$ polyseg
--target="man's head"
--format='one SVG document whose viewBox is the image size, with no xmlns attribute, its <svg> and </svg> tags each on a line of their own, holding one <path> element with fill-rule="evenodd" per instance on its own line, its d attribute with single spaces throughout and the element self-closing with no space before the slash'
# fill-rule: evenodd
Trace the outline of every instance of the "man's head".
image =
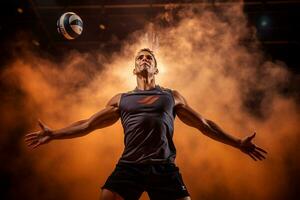
<svg viewBox="0 0 300 200">
<path fill-rule="evenodd" d="M 157 66 L 157 62 L 155 57 L 153 53 L 150 49 L 146 48 L 145 48 L 143 49 L 142 49 L 138 52 L 136 57 L 135 58 L 135 67 L 133 71 L 134 74 L 137 75 L 156 75 L 158 72 Z"/>
</svg>

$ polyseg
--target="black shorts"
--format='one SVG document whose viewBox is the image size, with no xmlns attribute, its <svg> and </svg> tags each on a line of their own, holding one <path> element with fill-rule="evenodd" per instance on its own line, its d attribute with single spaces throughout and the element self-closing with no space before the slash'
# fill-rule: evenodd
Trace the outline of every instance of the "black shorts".
<svg viewBox="0 0 300 200">
<path fill-rule="evenodd" d="M 182 177 L 177 166 L 173 163 L 167 164 L 128 164 L 118 163 L 115 169 L 109 177 L 104 185 L 101 189 L 107 189 L 113 192 L 116 192 L 126 200 L 138 200 L 142 193 L 146 191 L 151 200 L 174 200 L 188 196 L 190 196 L 183 182 Z"/>
</svg>

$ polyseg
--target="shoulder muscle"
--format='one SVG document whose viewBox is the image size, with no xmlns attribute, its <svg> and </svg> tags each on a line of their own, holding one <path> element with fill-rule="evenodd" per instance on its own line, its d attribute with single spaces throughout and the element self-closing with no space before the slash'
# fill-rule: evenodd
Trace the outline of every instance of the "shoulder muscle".
<svg viewBox="0 0 300 200">
<path fill-rule="evenodd" d="M 106 106 L 108 107 L 109 106 L 115 107 L 119 107 L 119 105 L 121 97 L 121 93 L 117 94 L 111 98 L 108 102 Z"/>
<path fill-rule="evenodd" d="M 175 102 L 175 106 L 183 105 L 187 105 L 187 103 L 184 97 L 176 90 L 172 90 L 173 95 Z"/>
</svg>

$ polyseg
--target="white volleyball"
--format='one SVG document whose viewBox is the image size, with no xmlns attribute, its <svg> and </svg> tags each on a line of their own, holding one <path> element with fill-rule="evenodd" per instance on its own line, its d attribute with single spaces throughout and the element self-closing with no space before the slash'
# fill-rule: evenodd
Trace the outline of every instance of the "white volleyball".
<svg viewBox="0 0 300 200">
<path fill-rule="evenodd" d="M 57 29 L 60 34 L 64 36 L 63 37 L 69 40 L 71 40 L 77 38 L 82 33 L 83 29 L 83 22 L 81 18 L 76 14 L 73 12 L 66 12 L 58 19 L 57 24 Z"/>
</svg>

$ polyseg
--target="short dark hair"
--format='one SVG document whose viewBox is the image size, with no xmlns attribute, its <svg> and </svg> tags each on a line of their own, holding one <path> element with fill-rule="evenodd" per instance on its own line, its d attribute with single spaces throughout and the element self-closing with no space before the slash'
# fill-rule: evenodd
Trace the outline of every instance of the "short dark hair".
<svg viewBox="0 0 300 200">
<path fill-rule="evenodd" d="M 139 50 L 137 54 L 138 54 L 143 51 L 147 51 L 148 52 L 153 56 L 155 63 L 155 67 L 157 67 L 157 61 L 153 52 L 153 51 L 148 48 L 143 48 Z"/>
</svg>

